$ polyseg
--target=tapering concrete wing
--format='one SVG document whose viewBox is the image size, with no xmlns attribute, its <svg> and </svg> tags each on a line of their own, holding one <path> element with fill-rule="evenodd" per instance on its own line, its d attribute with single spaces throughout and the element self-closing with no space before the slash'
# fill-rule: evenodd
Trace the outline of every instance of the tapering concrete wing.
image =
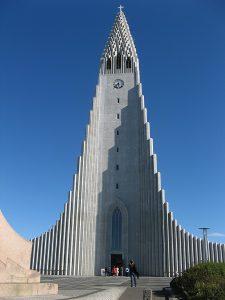
<svg viewBox="0 0 225 300">
<path fill-rule="evenodd" d="M 32 243 L 26 240 L 16 233 L 6 220 L 1 211 L 0 212 L 0 282 L 15 282 L 23 280 L 26 282 L 32 280 L 32 282 L 39 282 L 40 277 L 38 272 L 30 271 L 30 261 L 31 255 Z"/>
<path fill-rule="evenodd" d="M 32 242 L 30 242 L 18 235 L 9 224 L 0 210 L 0 296 L 21 296 L 30 295 L 53 294 L 57 294 L 58 290 L 58 286 L 54 284 L 40 284 L 40 274 L 36 271 L 30 270 L 30 262 L 31 258 Z"/>
</svg>

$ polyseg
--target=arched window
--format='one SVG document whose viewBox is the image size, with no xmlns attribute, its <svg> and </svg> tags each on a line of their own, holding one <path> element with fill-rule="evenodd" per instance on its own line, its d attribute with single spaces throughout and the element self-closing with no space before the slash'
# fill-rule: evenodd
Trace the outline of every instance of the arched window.
<svg viewBox="0 0 225 300">
<path fill-rule="evenodd" d="M 110 57 L 107 61 L 106 65 L 106 69 L 109 70 L 111 69 L 111 60 Z"/>
<path fill-rule="evenodd" d="M 131 60 L 129 56 L 126 61 L 126 68 L 131 68 Z"/>
<path fill-rule="evenodd" d="M 121 69 L 121 56 L 120 52 L 117 56 L 116 65 L 117 69 Z"/>
<path fill-rule="evenodd" d="M 122 216 L 121 212 L 117 206 L 114 211 L 112 217 L 112 250 L 117 250 L 117 251 L 121 250 L 122 246 Z"/>
</svg>

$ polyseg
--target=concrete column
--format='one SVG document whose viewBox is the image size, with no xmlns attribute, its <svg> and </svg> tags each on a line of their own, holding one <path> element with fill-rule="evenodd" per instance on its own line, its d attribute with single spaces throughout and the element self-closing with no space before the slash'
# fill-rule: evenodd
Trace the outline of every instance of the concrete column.
<svg viewBox="0 0 225 300">
<path fill-rule="evenodd" d="M 195 262 L 194 264 L 194 254 L 193 239 L 193 235 L 191 234 L 189 234 L 189 247 L 190 263 L 190 267 L 194 266 Z"/>
<path fill-rule="evenodd" d="M 155 276 L 156 272 L 155 252 L 155 216 L 154 211 L 155 207 L 154 198 L 154 190 L 155 189 L 151 188 L 150 193 L 150 211 L 151 229 L 151 247 L 150 251 L 151 257 L 151 276 Z M 150 158 L 150 180 L 149 184 L 151 187 L 154 186 L 154 157 L 153 152 Z M 151 139 L 150 141 L 150 145 L 151 151 L 153 148 L 153 139 Z"/>
<path fill-rule="evenodd" d="M 75 257 L 74 264 L 74 275 L 78 275 L 78 261 L 79 261 L 78 257 L 79 239 L 79 232 L 80 222 L 79 224 L 80 216 L 80 190 L 81 182 L 82 164 L 82 159 L 80 155 L 78 162 L 77 185 L 75 199 L 76 203 L 75 208 L 75 233 L 74 241 L 75 239 L 74 250 L 74 259 Z"/>
<path fill-rule="evenodd" d="M 53 227 L 53 247 L 52 258 L 53 256 L 52 263 L 52 274 L 55 275 L 56 275 L 56 259 L 57 243 L 57 225 L 56 227 L 57 222 Z"/>
<path fill-rule="evenodd" d="M 173 233 L 173 243 L 174 259 L 174 273 L 175 277 L 179 272 L 178 267 L 178 253 L 177 236 L 176 231 L 177 225 L 177 221 L 175 220 L 174 219 L 172 223 Z"/>
<path fill-rule="evenodd" d="M 189 232 L 186 232 L 185 235 L 185 239 L 186 255 L 186 268 L 189 269 L 190 267 L 190 254 L 189 249 L 190 251 L 189 244 Z"/>
<path fill-rule="evenodd" d="M 164 237 L 163 224 L 163 198 L 162 196 L 164 192 L 161 188 L 161 180 L 160 181 L 160 189 L 158 193 L 158 200 L 159 198 L 158 204 L 159 228 L 158 226 L 159 234 L 159 259 L 159 276 L 164 276 L 163 270 L 164 250 L 164 245 L 165 241 Z M 161 179 L 161 177 L 159 178 Z"/>
<path fill-rule="evenodd" d="M 201 239 L 201 246 L 202 258 L 202 262 L 205 262 L 205 243 L 204 239 Z"/>
<path fill-rule="evenodd" d="M 186 261 L 186 243 L 185 234 L 185 230 L 183 229 L 181 229 L 181 241 L 182 257 L 182 273 L 185 269 L 186 271 L 187 266 Z"/>
<path fill-rule="evenodd" d="M 80 226 L 79 222 L 80 218 L 80 194 L 81 182 L 82 164 L 82 159 L 80 155 L 78 162 L 78 166 L 79 166 L 77 175 L 76 190 L 74 198 L 75 196 L 75 204 L 74 229 L 74 254 L 73 271 L 74 275 L 78 275 L 78 264 L 79 260 L 78 256 L 79 240 L 79 230 Z"/>
<path fill-rule="evenodd" d="M 197 238 L 197 242 L 198 256 L 198 262 L 201 263 L 202 261 L 202 254 L 201 239 L 199 238 Z"/>
<path fill-rule="evenodd" d="M 82 257 L 81 274 L 86 276 L 88 267 L 87 262 L 87 257 L 88 247 L 89 249 L 88 242 L 89 242 L 87 239 L 89 218 L 88 217 L 88 210 L 87 212 L 88 206 L 88 193 L 89 177 L 90 173 L 89 164 L 89 140 L 88 142 L 89 136 L 89 125 L 87 128 L 87 132 L 86 137 L 87 135 L 86 144 L 85 155 L 84 160 L 85 158 L 84 169 L 84 178 L 83 205 L 83 219 L 84 219 L 82 231 L 82 236 L 83 244 L 84 242 L 87 246 L 82 249 Z"/>
<path fill-rule="evenodd" d="M 45 266 L 45 275 L 48 275 L 48 271 L 49 257 L 49 233 L 47 230 L 46 234 L 46 238 L 45 236 L 46 242 L 46 251 Z"/>
<path fill-rule="evenodd" d="M 169 238 L 169 231 L 168 216 L 169 210 L 167 201 L 165 204 L 164 202 L 164 223 L 165 247 L 165 269 L 164 276 L 170 276 L 170 255 Z"/>
<path fill-rule="evenodd" d="M 143 251 L 144 245 L 144 236 L 143 232 L 144 230 L 145 232 L 144 225 L 144 217 L 143 215 L 144 211 L 143 204 L 144 196 L 143 196 L 145 188 L 144 190 L 144 167 L 145 166 L 141 165 L 139 173 L 140 175 L 140 220 L 140 229 L 141 227 L 143 231 L 139 231 L 141 232 L 138 235 L 138 243 L 140 246 L 140 253 L 138 259 L 140 260 L 136 262 L 139 266 L 141 273 L 145 274 L 145 271 L 143 267 L 143 261 L 144 255 Z M 139 132 L 140 144 L 140 158 L 142 161 L 143 157 L 143 144 L 144 126 L 142 125 L 143 119 L 143 111 L 140 111 L 140 122 L 141 124 Z"/>
<path fill-rule="evenodd" d="M 50 275 L 53 275 L 53 259 L 54 243 L 54 232 L 53 227 L 50 232 L 50 236 L 51 238 L 50 243 L 51 241 L 50 254 L 50 258 L 49 271 Z"/>
<path fill-rule="evenodd" d="M 62 236 L 63 220 L 63 215 L 61 212 L 60 217 L 58 224 L 58 245 L 57 262 L 57 275 L 62 275 L 61 260 L 62 241 Z"/>
<path fill-rule="evenodd" d="M 154 227 L 155 226 L 154 221 L 154 193 L 150 187 L 148 192 L 149 202 L 149 243 L 150 241 L 149 250 L 149 274 L 150 276 L 154 276 L 156 267 L 155 264 L 155 251 L 154 242 L 155 238 Z M 148 147 L 149 152 L 148 153 L 149 156 L 148 161 L 149 165 L 148 170 L 148 187 L 152 186 L 154 183 L 154 175 L 153 170 L 152 161 L 151 144 L 152 139 L 150 139 Z M 165 268 L 164 272 L 168 272 L 165 266 Z M 167 209 L 165 208 L 164 212 Z M 165 221 L 165 216 L 164 219 Z"/>
<path fill-rule="evenodd" d="M 147 115 L 145 115 L 148 112 L 145 112 L 144 117 L 145 119 L 145 128 L 144 151 L 145 149 L 144 154 L 146 162 L 144 166 L 145 176 L 145 205 L 144 207 L 145 211 L 145 238 L 147 242 L 145 243 L 144 248 L 144 254 L 147 259 L 147 261 L 146 259 L 147 265 L 143 260 L 145 267 L 145 274 L 149 276 L 151 270 L 150 269 L 151 260 L 150 251 L 150 235 L 151 237 L 150 229 L 151 231 L 150 224 L 150 217 L 149 219 L 150 211 L 150 197 L 151 197 L 149 188 L 150 174 L 150 161 L 149 150 L 149 146 L 148 142 L 150 138 L 150 125 L 147 121 Z M 162 192 L 160 196 L 162 202 L 164 196 Z M 164 271 L 164 266 L 160 266 L 163 267 L 163 273 Z"/>
<path fill-rule="evenodd" d="M 214 258 L 213 243 L 211 242 L 209 242 L 209 258 L 211 262 L 214 262 Z"/>
<path fill-rule="evenodd" d="M 91 211 L 93 211 L 93 213 L 91 225 L 91 230 L 92 232 L 96 232 L 96 221 L 97 211 L 99 199 L 99 192 L 101 189 L 101 185 L 100 185 L 101 176 L 99 176 L 100 164 L 101 161 L 99 155 L 99 146 L 101 137 L 100 136 L 100 121 L 99 123 L 101 111 L 103 109 L 100 101 L 100 97 L 96 97 L 96 104 L 97 110 L 95 120 L 96 124 L 94 128 L 95 131 L 94 136 L 95 136 L 93 148 L 93 157 L 95 157 L 95 161 L 91 162 L 93 163 L 93 171 L 92 175 L 93 189 L 91 205 Z M 96 261 L 96 247 L 91 247 L 91 259 L 92 261 Z M 95 234 L 91 234 L 91 243 L 96 246 L 96 236 Z M 95 266 L 94 264 L 90 264 L 92 274 L 96 273 L 95 272 Z M 99 181 L 98 182 L 98 178 L 100 179 Z"/>
<path fill-rule="evenodd" d="M 222 261 L 225 262 L 225 244 L 222 244 L 222 250 L 221 248 L 222 254 Z"/>
<path fill-rule="evenodd" d="M 59 221 L 57 221 L 54 227 L 54 245 L 53 260 L 53 265 L 54 275 L 57 275 L 58 271 L 57 273 L 57 265 L 58 257 L 57 252 L 58 248 L 57 250 L 58 246 L 58 229 Z"/>
<path fill-rule="evenodd" d="M 81 257 L 81 246 L 82 248 L 81 241 L 81 236 L 80 234 L 82 229 L 81 228 L 83 219 L 82 202 L 82 197 L 83 175 L 82 177 L 83 169 L 83 158 L 82 156 L 80 160 L 79 175 L 80 175 L 79 180 L 79 192 L 78 197 L 79 205 L 78 212 L 77 225 L 78 223 L 77 230 L 77 240 L 76 238 L 77 244 L 77 250 L 76 248 L 77 254 L 76 253 L 77 260 L 77 274 L 75 275 L 81 275 L 80 271 Z"/>
<path fill-rule="evenodd" d="M 176 228 L 177 236 L 177 244 L 178 260 L 178 271 L 180 275 L 183 269 L 182 253 L 182 248 L 181 233 L 181 227 L 179 224 Z"/>
<path fill-rule="evenodd" d="M 39 270 L 39 266 L 40 262 L 39 264 L 40 258 L 40 237 L 37 237 L 37 249 L 36 264 L 36 270 L 40 271 Z"/>
<path fill-rule="evenodd" d="M 197 238 L 195 235 L 193 238 L 193 249 L 194 263 L 195 265 L 198 264 L 199 260 L 198 259 L 198 251 L 197 242 Z"/>
<path fill-rule="evenodd" d="M 83 242 L 84 240 L 84 260 L 83 265 L 82 272 L 85 276 L 90 274 L 90 264 L 92 263 L 90 260 L 90 253 L 89 249 L 91 248 L 90 241 L 91 238 L 90 233 L 90 224 L 92 216 L 90 212 L 90 210 L 91 194 L 90 189 L 92 189 L 93 182 L 91 180 L 93 170 L 92 163 L 92 158 L 93 136 L 93 130 L 94 122 L 93 111 L 91 111 L 90 114 L 90 119 L 89 126 L 87 126 L 86 135 L 86 165 L 85 184 L 84 205 L 84 219 L 86 220 L 85 225 Z M 95 106 L 93 102 L 94 108 L 93 107 L 94 110 Z"/>
<path fill-rule="evenodd" d="M 72 198 L 71 215 L 71 236 L 70 249 L 69 251 L 71 259 L 70 261 L 69 270 L 69 276 L 74 275 L 73 269 L 74 261 L 74 228 L 75 210 L 75 192 L 74 192 L 76 185 L 76 174 L 74 177 L 73 187 Z"/>
<path fill-rule="evenodd" d="M 142 186 L 140 187 L 141 193 L 141 221 L 140 228 L 142 228 L 140 236 L 141 241 L 140 242 L 140 252 L 141 250 L 140 256 L 141 260 L 140 265 L 141 266 L 143 275 L 149 275 L 150 255 L 150 243 L 149 238 L 150 234 L 149 232 L 150 226 L 149 224 L 150 218 L 146 217 L 150 211 L 149 209 L 150 205 L 149 203 L 150 197 L 149 191 L 148 189 L 150 177 L 150 159 L 148 153 L 148 145 L 147 141 L 150 137 L 150 126 L 147 120 L 146 109 L 142 109 L 144 110 L 140 110 L 141 116 L 141 122 L 143 122 L 143 126 L 140 130 L 140 134 L 141 142 L 140 140 L 141 151 L 140 149 L 141 154 L 140 161 L 146 161 L 142 166 L 140 183 Z M 162 267 L 159 265 L 159 269 Z M 141 96 L 140 99 L 141 102 Z"/>
<path fill-rule="evenodd" d="M 84 258 L 85 256 L 85 263 L 84 274 L 89 275 L 91 271 L 90 270 L 90 266 L 92 263 L 90 256 L 91 240 L 91 230 L 90 226 L 92 217 L 91 206 L 90 202 L 92 201 L 91 193 L 93 193 L 93 186 L 94 182 L 92 180 L 93 167 L 92 163 L 93 153 L 93 149 L 94 139 L 93 132 L 95 124 L 95 115 L 96 105 L 97 104 L 93 103 L 93 111 L 90 112 L 90 120 L 89 125 L 87 129 L 87 165 L 86 186 L 86 209 L 85 214 L 86 212 L 86 217 L 87 223 L 86 221 L 85 240 L 87 245 L 89 246 L 85 248 Z"/>
<path fill-rule="evenodd" d="M 86 239 L 89 246 L 86 252 L 86 258 L 87 256 L 86 265 L 86 270 L 87 274 L 94 274 L 94 267 L 92 262 L 94 261 L 93 256 L 93 248 L 95 248 L 94 240 L 93 241 L 94 226 L 93 222 L 94 214 L 93 208 L 95 200 L 96 195 L 95 186 L 96 178 L 97 174 L 95 172 L 96 156 L 95 152 L 97 133 L 96 127 L 97 127 L 98 103 L 99 99 L 95 97 L 93 100 L 93 109 L 90 115 L 90 125 L 88 134 L 89 136 L 88 144 L 89 148 L 88 163 L 89 168 L 88 175 L 87 200 L 88 204 L 87 211 L 90 212 L 87 216 L 88 221 L 87 228 L 87 232 Z"/>
<path fill-rule="evenodd" d="M 33 271 L 35 268 L 35 264 L 36 250 L 36 239 L 35 237 L 32 241 L 32 252 L 31 265 L 30 267 Z"/>
<path fill-rule="evenodd" d="M 70 190 L 68 197 L 68 210 L 67 214 L 66 231 L 65 249 L 65 262 L 64 267 L 66 276 L 67 275 L 69 275 L 68 272 L 69 255 L 70 255 L 69 251 L 70 239 L 70 231 L 71 213 L 71 205 L 72 197 L 72 193 Z"/>
<path fill-rule="evenodd" d="M 43 265 L 42 269 L 42 271 L 43 269 L 42 274 L 46 274 L 46 252 L 47 238 L 47 234 L 46 231 L 43 235 L 44 240 L 43 251 L 43 262 L 42 267 Z"/>
<path fill-rule="evenodd" d="M 222 255 L 221 248 L 221 244 L 219 244 L 221 243 L 217 244 L 218 258 L 218 262 L 222 262 Z"/>
<path fill-rule="evenodd" d="M 86 141 L 84 141 L 83 144 L 83 156 L 82 154 L 83 159 L 82 160 L 83 164 L 82 171 L 81 184 L 81 188 L 80 193 L 81 191 L 80 200 L 80 216 L 81 214 L 80 223 L 80 227 L 79 246 L 79 250 L 78 254 L 79 260 L 79 270 L 78 275 L 82 276 L 83 275 L 83 271 L 84 263 L 83 265 L 84 259 L 84 249 L 83 238 L 84 234 L 85 222 L 86 220 L 84 219 L 85 215 L 85 195 L 86 189 L 85 191 L 86 186 L 85 186 L 86 166 L 86 158 L 87 160 L 86 153 Z"/>
<path fill-rule="evenodd" d="M 144 252 L 144 257 L 146 257 L 146 264 L 144 260 L 142 260 L 142 261 L 145 268 L 144 270 L 146 275 L 149 275 L 150 255 L 149 251 L 150 249 L 150 238 L 149 240 L 150 234 L 150 221 L 148 215 L 149 217 L 150 209 L 150 195 L 149 190 L 150 170 L 150 158 L 148 152 L 148 141 L 150 138 L 150 125 L 147 121 L 147 114 L 146 116 L 147 111 L 145 111 L 143 117 L 144 117 L 145 129 L 145 133 L 143 141 L 144 147 L 144 151 L 143 155 L 146 162 L 144 165 L 144 182 L 145 192 L 143 196 L 144 196 L 144 210 L 143 215 L 145 216 L 145 220 L 144 224 L 145 232 L 144 238 L 146 241 L 146 243 L 144 243 L 144 249 L 143 254 Z M 162 201 L 163 194 L 160 195 L 161 201 Z M 162 268 L 162 264 L 160 267 Z"/>
<path fill-rule="evenodd" d="M 39 238 L 39 270 L 42 275 L 42 260 L 43 246 L 43 236 L 41 233 L 41 236 Z"/>
<path fill-rule="evenodd" d="M 50 256 L 51 242 L 51 238 L 50 229 L 47 233 L 48 237 L 48 243 L 47 252 L 46 265 L 47 273 L 45 274 L 50 275 Z"/>
<path fill-rule="evenodd" d="M 61 251 L 61 263 L 62 271 L 62 275 L 66 275 L 65 270 L 65 252 L 66 236 L 67 221 L 68 207 L 68 202 L 67 202 L 64 207 L 63 220 L 63 228 L 62 232 L 63 232 Z"/>
<path fill-rule="evenodd" d="M 174 275 L 174 254 L 173 239 L 174 241 L 173 234 L 173 230 L 172 226 L 173 216 L 172 212 L 169 212 L 168 215 L 169 234 L 169 243 L 170 259 L 170 275 L 168 276 L 173 277 Z"/>
<path fill-rule="evenodd" d="M 213 243 L 214 257 L 214 262 L 218 262 L 218 254 L 217 243 Z"/>
<path fill-rule="evenodd" d="M 36 270 L 39 271 L 40 267 L 40 237 L 38 237 L 37 240 L 37 260 L 36 264 L 37 264 Z"/>
<path fill-rule="evenodd" d="M 144 178 L 144 165 L 142 164 L 141 163 L 139 172 L 140 190 L 139 201 L 140 205 L 139 212 L 140 216 L 140 220 L 138 238 L 137 243 L 139 246 L 139 254 L 137 259 L 137 257 L 135 258 L 137 266 L 138 264 L 139 266 L 140 272 L 145 275 L 144 265 L 143 261 L 145 256 L 143 252 L 144 245 L 144 241 L 145 229 L 144 227 L 145 219 L 143 215 L 144 213 L 144 202 L 143 204 L 144 198 L 144 194 L 145 190 L 144 185 L 145 185 Z M 139 113 L 140 118 L 139 139 L 140 148 L 139 149 L 139 159 L 140 161 L 144 159 L 143 150 L 144 143 L 143 141 L 145 132 L 144 134 L 145 127 L 143 123 L 143 110 L 140 110 Z M 141 227 L 142 230 L 140 230 Z"/>
<path fill-rule="evenodd" d="M 163 225 L 162 210 L 161 195 L 160 196 L 161 190 L 161 176 L 159 172 L 156 173 L 155 190 L 155 194 L 156 210 L 157 214 L 156 219 L 156 224 L 157 228 L 156 229 L 158 234 L 156 234 L 156 244 L 157 248 L 156 251 L 157 263 L 158 267 L 156 268 L 156 272 L 157 276 L 163 276 L 163 267 L 162 263 L 163 259 L 163 235 L 162 237 L 163 231 Z"/>
</svg>

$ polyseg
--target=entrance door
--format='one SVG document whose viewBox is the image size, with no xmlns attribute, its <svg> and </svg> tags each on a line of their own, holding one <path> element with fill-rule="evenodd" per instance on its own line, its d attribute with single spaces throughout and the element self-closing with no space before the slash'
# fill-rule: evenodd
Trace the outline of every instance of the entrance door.
<svg viewBox="0 0 225 300">
<path fill-rule="evenodd" d="M 122 254 L 111 254 L 111 268 L 115 266 L 118 267 L 122 267 L 123 265 Z"/>
</svg>

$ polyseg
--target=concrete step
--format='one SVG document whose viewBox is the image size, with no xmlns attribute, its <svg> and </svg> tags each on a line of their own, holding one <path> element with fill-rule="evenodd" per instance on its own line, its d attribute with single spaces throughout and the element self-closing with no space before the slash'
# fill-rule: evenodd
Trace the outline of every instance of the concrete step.
<svg viewBox="0 0 225 300">
<path fill-rule="evenodd" d="M 142 300 L 143 298 L 143 296 L 144 288 L 140 287 L 133 288 L 129 287 L 127 287 L 124 293 L 120 296 L 119 300 L 135 300 L 140 299 Z"/>
<path fill-rule="evenodd" d="M 102 289 L 114 287 L 130 287 L 130 277 L 102 277 L 98 276 L 92 277 L 86 277 L 64 276 L 41 276 L 41 282 L 53 282 L 59 284 L 59 290 L 74 290 L 93 289 L 97 289 L 102 288 Z M 165 277 L 141 277 L 137 281 L 137 287 L 150 289 L 154 291 L 160 291 L 165 287 L 169 287 L 170 285 L 171 278 Z"/>
</svg>

